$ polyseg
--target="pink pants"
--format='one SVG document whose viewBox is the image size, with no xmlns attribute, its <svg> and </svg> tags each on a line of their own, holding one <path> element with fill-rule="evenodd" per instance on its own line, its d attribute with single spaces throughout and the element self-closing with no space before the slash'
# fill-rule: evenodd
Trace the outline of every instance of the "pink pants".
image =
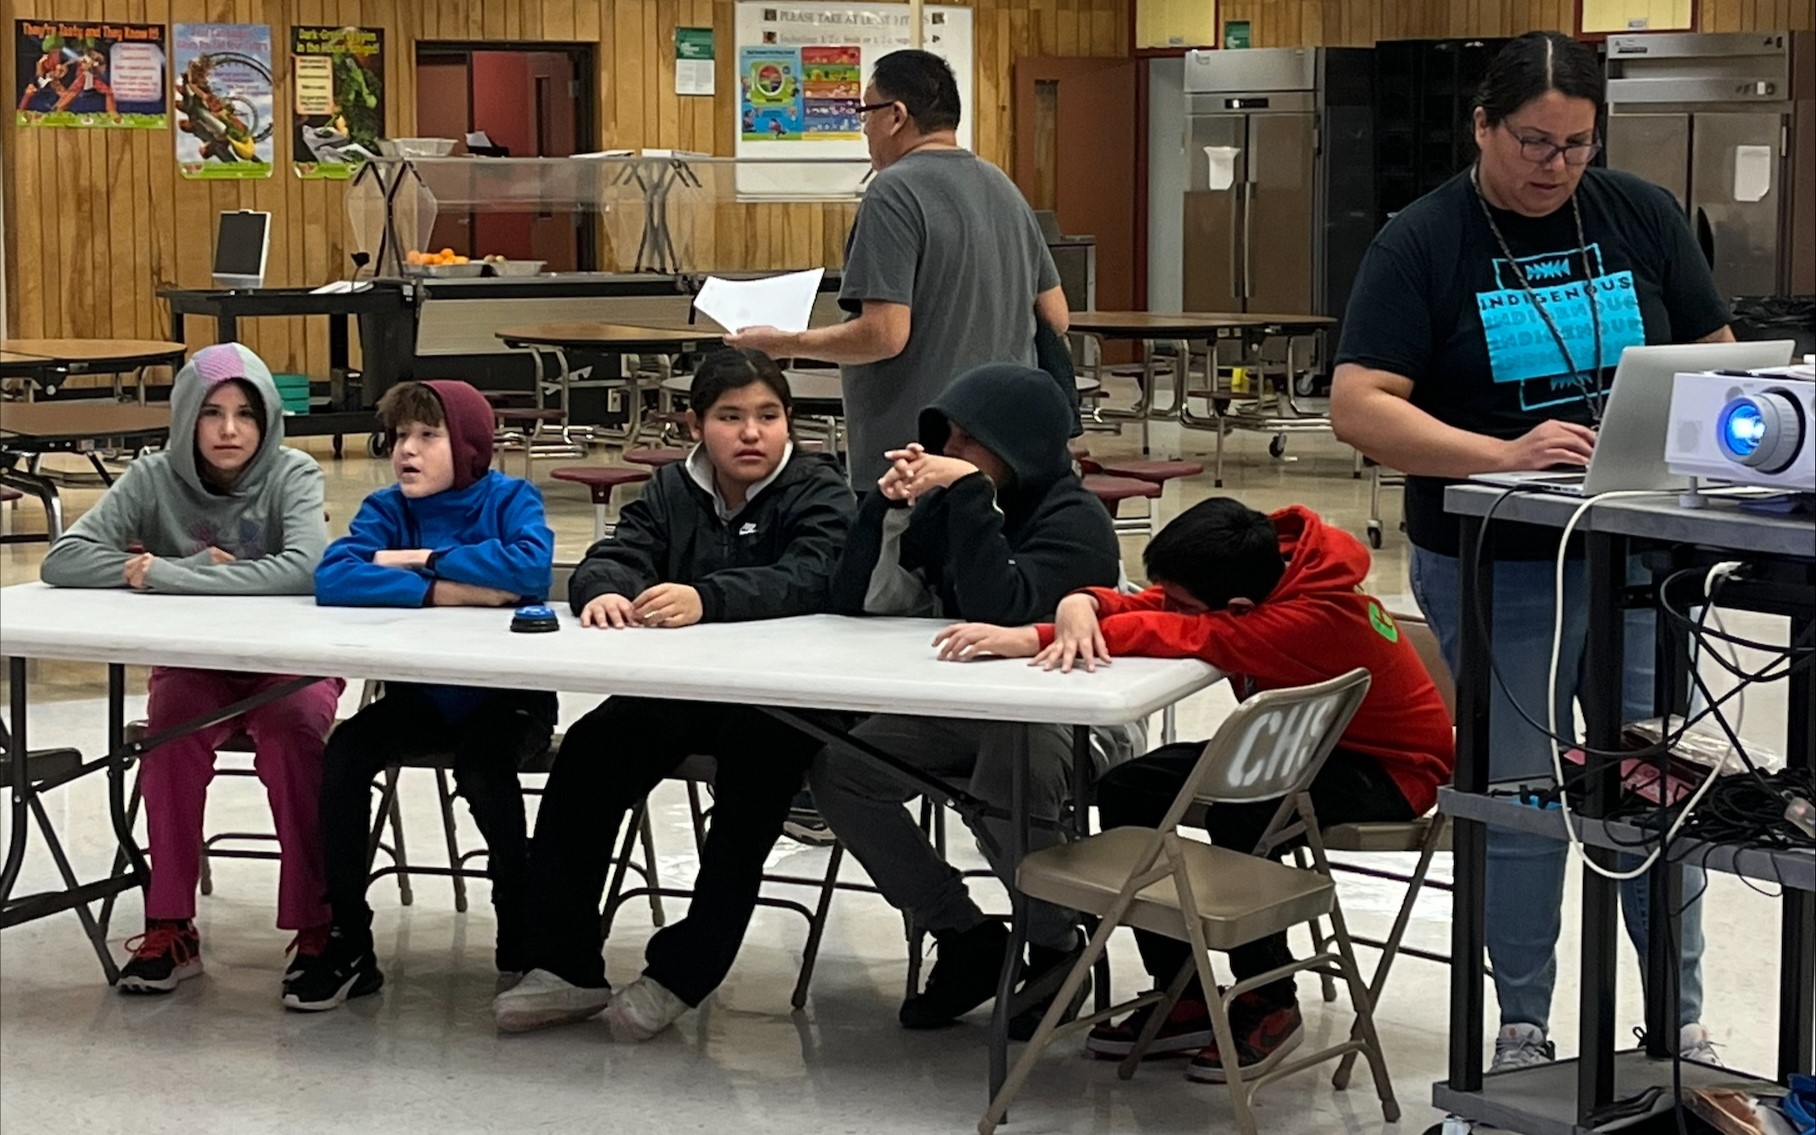
<svg viewBox="0 0 1816 1135">
<path fill-rule="evenodd" d="M 222 724 L 177 738 L 147 753 L 141 760 L 139 783 L 146 811 L 153 869 L 145 911 L 148 919 L 194 918 L 207 790 L 215 772 L 215 748 L 242 729 L 255 742 L 255 772 L 266 787 L 281 853 L 277 927 L 295 931 L 328 923 L 319 817 L 324 742 L 334 722 L 343 679 L 324 679 Z M 149 681 L 149 730 L 155 734 L 293 679 L 282 675 L 246 675 L 198 669 L 154 668 Z"/>
</svg>

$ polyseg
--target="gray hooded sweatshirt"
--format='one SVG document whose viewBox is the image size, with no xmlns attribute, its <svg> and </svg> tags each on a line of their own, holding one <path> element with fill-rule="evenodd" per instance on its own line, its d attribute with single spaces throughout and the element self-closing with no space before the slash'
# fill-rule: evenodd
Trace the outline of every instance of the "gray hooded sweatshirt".
<svg viewBox="0 0 1816 1135">
<path fill-rule="evenodd" d="M 102 588 L 127 586 L 122 572 L 135 542 L 157 558 L 145 576 L 148 590 L 165 593 L 238 595 L 313 594 L 313 573 L 326 545 L 323 473 L 309 454 L 283 446 L 282 402 L 268 367 L 251 351 L 237 344 L 221 344 L 198 351 L 178 374 L 172 390 L 170 441 L 165 451 L 138 458 L 102 498 L 56 541 L 41 564 L 41 579 L 55 586 Z M 201 407 L 218 383 L 238 378 L 251 383 L 263 405 L 263 429 L 256 453 L 229 489 L 209 487 L 199 472 L 195 436 Z M 214 565 L 209 550 L 213 546 L 236 557 L 232 562 Z"/>
</svg>

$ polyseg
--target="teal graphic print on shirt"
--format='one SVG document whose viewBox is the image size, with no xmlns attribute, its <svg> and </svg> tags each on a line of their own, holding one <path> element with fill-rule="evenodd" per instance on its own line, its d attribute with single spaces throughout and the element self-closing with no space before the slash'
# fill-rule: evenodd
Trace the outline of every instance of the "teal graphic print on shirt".
<svg viewBox="0 0 1816 1135">
<path fill-rule="evenodd" d="M 1509 261 L 1499 256 L 1492 260 L 1496 287 L 1476 294 L 1494 382 L 1518 384 L 1521 409 L 1532 410 L 1575 400 L 1581 395 L 1571 377 L 1571 361 L 1586 374 L 1616 365 L 1625 347 L 1645 344 L 1645 330 L 1631 271 L 1603 272 L 1600 244 L 1592 242 L 1586 251 L 1593 278 L 1584 280 L 1585 250 L 1581 247 L 1517 260 L 1544 311 L 1549 314 L 1569 349 L 1570 361 L 1566 361 L 1542 314 L 1533 307 Z M 1594 362 L 1594 326 L 1589 290 L 1595 288 L 1602 338 L 1600 358 Z"/>
</svg>

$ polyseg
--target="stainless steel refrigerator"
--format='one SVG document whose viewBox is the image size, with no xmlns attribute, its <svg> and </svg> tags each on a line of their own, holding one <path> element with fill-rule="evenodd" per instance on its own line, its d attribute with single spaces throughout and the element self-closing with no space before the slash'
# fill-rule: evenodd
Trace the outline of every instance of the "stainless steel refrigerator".
<svg viewBox="0 0 1816 1135">
<path fill-rule="evenodd" d="M 1756 32 L 1752 33 L 1614 35 L 1607 40 L 1608 95 L 1607 160 L 1610 167 L 1638 174 L 1670 190 L 1685 210 L 1722 292 L 1730 297 L 1816 293 L 1816 112 L 1816 41 L 1809 32 Z"/>
<path fill-rule="evenodd" d="M 1355 271 L 1374 231 L 1371 66 L 1368 49 L 1329 48 L 1190 51 L 1185 61 L 1187 187 L 1183 208 L 1183 300 L 1187 311 L 1305 313 L 1341 316 Z"/>
</svg>

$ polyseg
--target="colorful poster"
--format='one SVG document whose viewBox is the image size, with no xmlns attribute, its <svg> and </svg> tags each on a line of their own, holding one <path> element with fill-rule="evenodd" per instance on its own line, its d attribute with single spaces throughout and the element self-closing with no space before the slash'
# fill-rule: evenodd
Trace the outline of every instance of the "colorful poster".
<svg viewBox="0 0 1816 1135">
<path fill-rule="evenodd" d="M 801 53 L 799 48 L 747 46 L 740 49 L 739 66 L 741 93 L 741 130 L 744 141 L 797 141 L 803 138 L 803 92 L 801 80 Z"/>
<path fill-rule="evenodd" d="M 271 32 L 268 25 L 206 24 L 178 24 L 173 28 L 172 47 L 177 118 L 176 151 L 179 172 L 188 179 L 268 179 L 273 173 L 274 111 Z"/>
<path fill-rule="evenodd" d="M 676 63 L 675 84 L 676 94 L 684 96 L 711 96 L 716 91 L 714 33 L 712 28 L 678 27 L 675 32 L 675 53 Z"/>
<path fill-rule="evenodd" d="M 163 129 L 169 124 L 166 85 L 165 25 L 90 21 L 17 20 L 16 25 L 16 57 L 20 88 L 15 120 L 20 127 L 120 128 Z"/>
<path fill-rule="evenodd" d="M 832 141 L 862 140 L 862 125 L 859 113 L 863 88 L 861 64 L 861 48 L 855 45 L 804 46 L 800 49 L 802 70 L 804 77 L 804 137 L 809 140 Z"/>
<path fill-rule="evenodd" d="M 293 152 L 295 172 L 304 180 L 349 178 L 365 160 L 360 151 L 375 155 L 385 128 L 383 29 L 347 27 L 294 26 L 291 45 L 295 119 Z"/>
</svg>

